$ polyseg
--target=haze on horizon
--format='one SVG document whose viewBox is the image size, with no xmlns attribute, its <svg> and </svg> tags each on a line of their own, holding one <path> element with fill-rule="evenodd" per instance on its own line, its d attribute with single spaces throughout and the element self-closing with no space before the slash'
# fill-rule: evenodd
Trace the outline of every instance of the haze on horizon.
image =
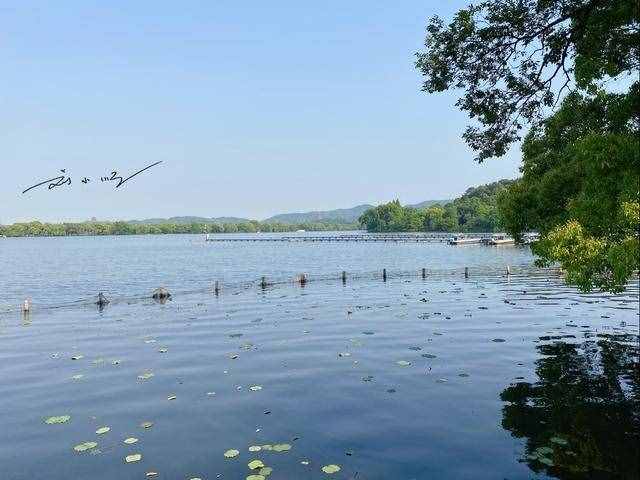
<svg viewBox="0 0 640 480">
<path fill-rule="evenodd" d="M 77 0 L 57 4 L 27 0 L 0 6 L 0 60 L 3 65 L 0 124 L 4 133 L 0 148 L 4 176 L 0 193 L 0 224 L 38 219 L 44 221 L 80 221 L 94 217 L 105 220 L 182 216 L 265 218 L 280 213 L 347 208 L 366 203 L 377 204 L 397 198 L 406 203 L 457 197 L 468 187 L 518 175 L 520 152 L 516 147 L 506 157 L 477 164 L 460 136 L 468 119 L 454 107 L 455 95 L 430 95 L 420 92 L 421 77 L 413 65 L 415 52 L 422 48 L 427 19 L 436 14 L 448 18 L 467 1 L 404 2 L 400 4 L 328 1 L 320 5 L 283 1 L 248 6 L 227 1 L 214 3 L 151 1 L 88 4 Z M 117 189 L 99 179 L 115 169 L 124 176 L 156 161 L 164 162 Z M 72 178 L 72 185 L 49 190 L 45 187 L 21 194 L 26 187 L 58 175 L 61 168 Z"/>
</svg>

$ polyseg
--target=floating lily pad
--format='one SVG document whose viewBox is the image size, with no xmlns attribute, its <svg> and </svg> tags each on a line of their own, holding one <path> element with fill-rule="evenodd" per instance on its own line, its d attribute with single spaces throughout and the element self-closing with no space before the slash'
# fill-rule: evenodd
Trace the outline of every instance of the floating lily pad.
<svg viewBox="0 0 640 480">
<path fill-rule="evenodd" d="M 61 416 L 56 416 L 50 417 L 45 420 L 45 423 L 50 425 L 55 424 L 62 424 L 67 422 L 72 418 L 68 415 L 63 415 Z"/>
<path fill-rule="evenodd" d="M 128 437 L 130 438 L 126 438 L 123 442 L 128 445 L 134 444 L 138 442 L 138 439 L 134 437 Z"/>
<path fill-rule="evenodd" d="M 290 444 L 289 444 L 283 443 L 285 444 L 279 444 L 273 445 L 273 451 L 279 452 L 283 452 L 288 451 L 292 448 Z"/>
<path fill-rule="evenodd" d="M 544 446 L 536 449 L 534 453 L 538 454 L 539 455 L 545 455 L 551 453 L 553 453 L 553 449 L 550 447 Z"/>
<path fill-rule="evenodd" d="M 141 427 L 147 429 L 152 427 L 154 422 L 146 421 L 140 424 Z"/>
<path fill-rule="evenodd" d="M 145 372 L 142 374 L 138 375 L 138 379 L 143 381 L 151 378 L 155 375 L 151 372 Z"/>
<path fill-rule="evenodd" d="M 142 459 L 142 455 L 138 453 L 137 454 L 127 455 L 125 458 L 125 462 L 128 463 L 134 463 L 139 461 Z"/>
<path fill-rule="evenodd" d="M 410 366 L 411 364 L 411 362 L 403 360 L 399 360 L 401 361 L 397 361 L 396 364 L 400 366 Z"/>
<path fill-rule="evenodd" d="M 266 477 L 262 475 L 258 474 L 252 474 L 248 476 L 247 475 L 246 480 L 265 480 Z"/>
<path fill-rule="evenodd" d="M 560 437 L 554 436 L 549 439 L 550 441 L 559 445 L 563 445 L 564 446 L 568 445 L 568 441 L 565 439 Z"/>
<path fill-rule="evenodd" d="M 249 469 L 254 470 L 265 467 L 264 463 L 261 461 L 257 459 L 251 460 L 248 464 Z"/>
<path fill-rule="evenodd" d="M 95 433 L 99 435 L 105 434 L 106 433 L 110 431 L 110 427 L 105 426 L 97 429 Z"/>
<path fill-rule="evenodd" d="M 74 446 L 74 450 L 77 452 L 82 452 L 96 448 L 98 444 L 95 442 L 85 442 Z"/>
<path fill-rule="evenodd" d="M 555 465 L 553 461 L 549 458 L 545 457 L 541 457 L 540 459 L 539 457 L 539 462 L 540 462 L 548 466 L 553 466 Z"/>
<path fill-rule="evenodd" d="M 251 452 L 256 452 L 262 450 L 262 448 L 261 446 L 254 445 L 252 446 L 251 446 L 247 449 Z"/>
<path fill-rule="evenodd" d="M 339 472 L 341 470 L 340 466 L 332 464 L 330 464 L 322 467 L 322 471 L 327 474 L 331 474 Z"/>
<path fill-rule="evenodd" d="M 233 458 L 239 455 L 240 452 L 239 451 L 234 449 L 230 449 L 225 452 L 224 455 L 225 458 Z"/>
<path fill-rule="evenodd" d="M 270 467 L 264 467 L 260 469 L 258 473 L 263 476 L 266 477 L 270 475 L 273 471 L 274 470 Z"/>
<path fill-rule="evenodd" d="M 266 444 L 261 446 L 262 450 L 273 450 L 273 445 L 269 444 Z"/>
</svg>

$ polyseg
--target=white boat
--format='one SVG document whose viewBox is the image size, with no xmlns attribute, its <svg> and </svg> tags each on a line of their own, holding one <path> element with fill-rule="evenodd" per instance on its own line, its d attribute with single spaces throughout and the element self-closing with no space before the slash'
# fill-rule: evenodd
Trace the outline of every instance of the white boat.
<svg viewBox="0 0 640 480">
<path fill-rule="evenodd" d="M 488 245 L 504 245 L 515 244 L 515 240 L 511 237 L 507 235 L 501 234 L 497 235 L 493 235 L 488 241 Z"/>
<path fill-rule="evenodd" d="M 477 244 L 481 243 L 481 239 L 476 237 L 467 237 L 463 235 L 457 235 L 449 239 L 448 243 L 451 245 L 475 244 Z"/>
</svg>

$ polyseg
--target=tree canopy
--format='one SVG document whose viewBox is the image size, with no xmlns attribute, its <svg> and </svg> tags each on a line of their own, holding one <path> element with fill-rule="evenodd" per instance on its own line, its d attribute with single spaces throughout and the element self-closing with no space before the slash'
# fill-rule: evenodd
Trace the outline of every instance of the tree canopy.
<svg viewBox="0 0 640 480">
<path fill-rule="evenodd" d="M 513 142 L 520 139 L 520 131 L 525 124 L 538 121 L 573 86 L 586 90 L 596 88 L 600 81 L 619 79 L 637 70 L 640 64 L 639 47 L 638 8 L 635 0 L 489 0 L 460 10 L 448 25 L 439 17 L 432 18 L 428 25 L 424 51 L 417 54 L 417 67 L 425 77 L 423 90 L 430 93 L 456 88 L 464 91 L 456 105 L 478 123 L 467 127 L 463 137 L 477 153 L 479 162 L 494 156 L 502 156 Z"/>
<path fill-rule="evenodd" d="M 446 232 L 495 232 L 501 227 L 498 216 L 497 199 L 498 193 L 514 182 L 510 180 L 502 180 L 489 184 L 470 188 L 460 197 L 444 205 L 437 204 L 421 209 L 402 206 L 398 200 L 393 201 L 368 210 L 358 220 L 369 232 L 435 231 Z"/>
<path fill-rule="evenodd" d="M 529 229 L 541 232 L 541 240 L 532 246 L 540 265 L 558 263 L 566 273 L 567 281 L 586 291 L 596 288 L 612 291 L 621 291 L 640 265 L 640 181 L 639 136 L 640 88 L 638 77 L 640 38 L 639 10 L 635 0 L 492 0 L 461 10 L 447 26 L 440 18 L 431 19 L 427 29 L 426 51 L 418 54 L 417 66 L 426 78 L 422 89 L 428 92 L 438 92 L 455 88 L 464 91 L 456 104 L 476 122 L 467 128 L 464 138 L 476 152 L 478 161 L 503 154 L 513 142 L 520 139 L 521 129 L 528 124 L 532 126 L 523 143 L 522 178 L 500 195 L 498 204 L 501 219 L 508 232 L 518 239 Z"/>
<path fill-rule="evenodd" d="M 601 93 L 592 98 L 586 98 L 576 93 L 570 95 L 557 113 L 532 130 L 527 136 L 523 145 L 522 179 L 499 196 L 499 210 L 507 231 L 518 237 L 525 231 L 535 229 L 541 232 L 543 239 L 532 247 L 540 257 L 539 264 L 559 262 L 567 272 L 567 279 L 585 290 L 597 288 L 613 291 L 621 290 L 634 271 L 640 267 L 640 258 L 638 238 L 640 222 L 639 184 L 640 180 L 640 153 L 638 142 L 638 124 L 635 116 L 639 105 L 640 94 L 637 83 L 628 94 L 611 94 Z"/>
</svg>

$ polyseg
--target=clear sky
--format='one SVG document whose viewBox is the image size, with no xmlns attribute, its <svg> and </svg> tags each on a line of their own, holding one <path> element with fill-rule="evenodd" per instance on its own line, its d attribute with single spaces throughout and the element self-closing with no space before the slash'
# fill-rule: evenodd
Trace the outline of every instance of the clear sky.
<svg viewBox="0 0 640 480">
<path fill-rule="evenodd" d="M 399 198 L 404 203 L 455 197 L 469 186 L 517 176 L 520 153 L 517 147 L 506 157 L 478 165 L 460 137 L 468 119 L 454 107 L 454 94 L 430 95 L 420 92 L 421 77 L 414 67 L 414 53 L 422 48 L 427 19 L 435 14 L 448 18 L 467 2 L 449 1 L 252 1 L 47 1 L 13 0 L 0 4 L 0 164 L 4 173 L 0 194 L 0 222 L 39 220 L 129 219 L 179 215 L 219 216 L 230 215 L 261 219 L 276 213 L 349 207 Z M 160 159 L 162 163 L 115 190 L 113 184 L 99 179 L 115 169 L 125 176 Z M 24 188 L 57 175 L 64 168 L 73 185 L 49 190 L 45 187 L 21 194 Z M 93 180 L 82 185 L 82 176 Z"/>
</svg>

